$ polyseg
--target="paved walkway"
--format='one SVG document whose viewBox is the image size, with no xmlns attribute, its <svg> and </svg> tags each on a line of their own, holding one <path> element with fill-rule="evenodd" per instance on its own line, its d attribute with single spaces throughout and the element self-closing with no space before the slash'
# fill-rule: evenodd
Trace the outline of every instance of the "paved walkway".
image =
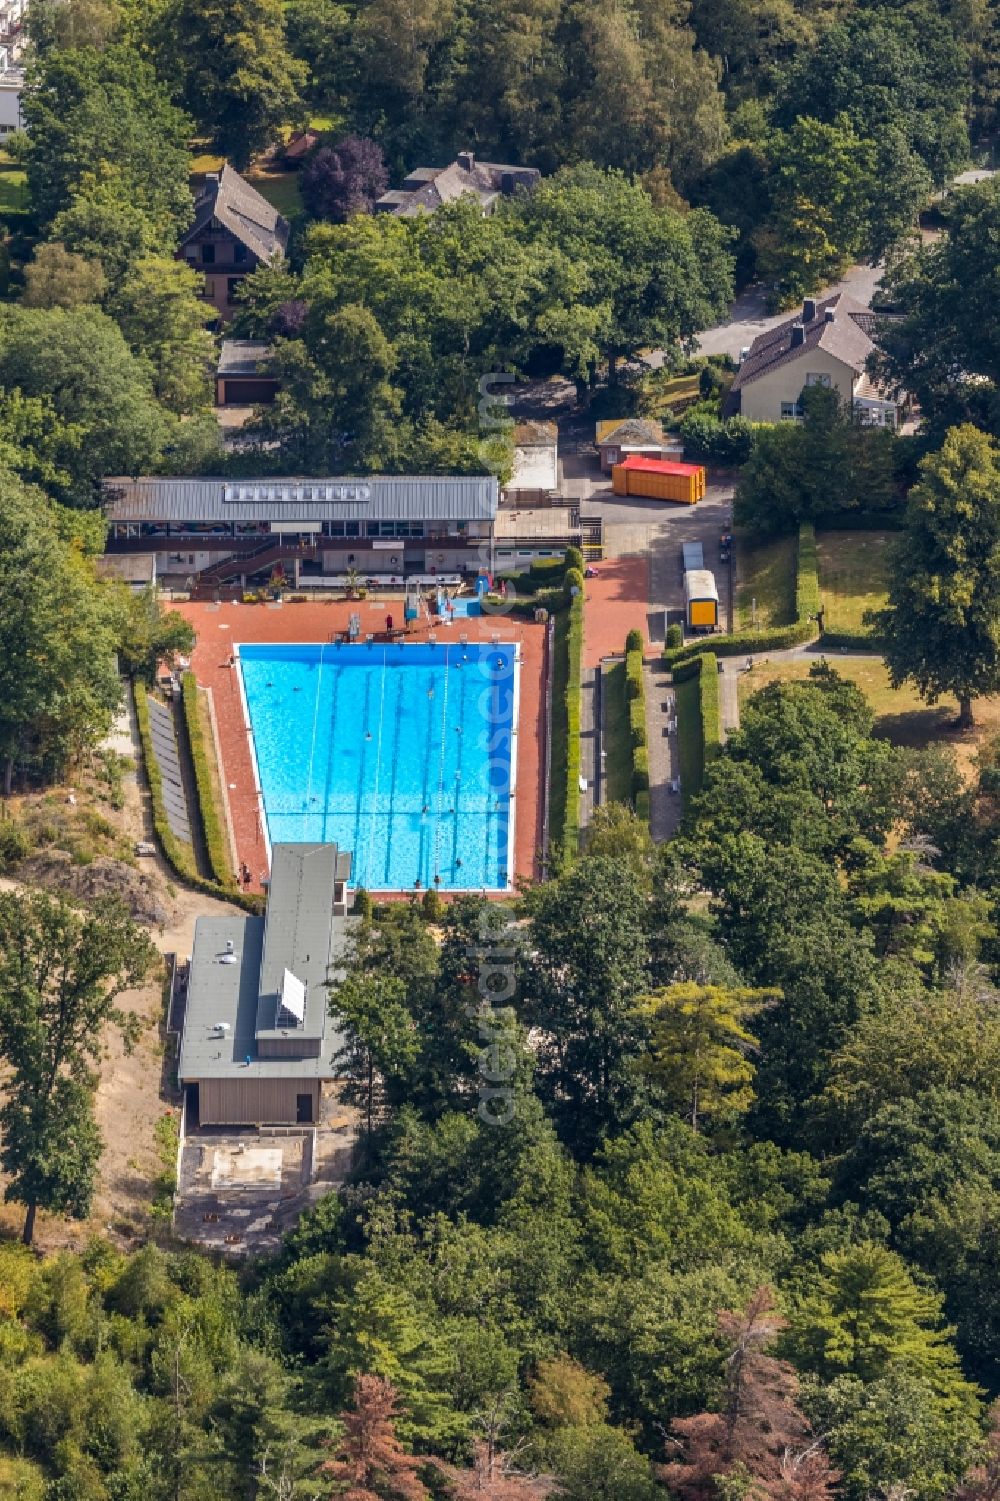
<svg viewBox="0 0 1000 1501">
<path fill-rule="evenodd" d="M 655 843 L 664 842 L 676 833 L 682 814 L 681 797 L 670 791 L 670 783 L 679 778 L 677 735 L 669 731 L 668 726 L 676 721 L 675 696 L 669 675 L 655 657 L 644 664 L 650 787 L 650 830 Z"/>
</svg>

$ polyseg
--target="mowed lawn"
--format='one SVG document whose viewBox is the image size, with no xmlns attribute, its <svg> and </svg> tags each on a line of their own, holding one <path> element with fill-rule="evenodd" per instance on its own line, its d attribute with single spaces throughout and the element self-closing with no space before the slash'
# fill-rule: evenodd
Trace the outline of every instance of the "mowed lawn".
<svg viewBox="0 0 1000 1501">
<path fill-rule="evenodd" d="M 735 539 L 736 559 L 736 629 L 766 628 L 786 625 L 794 622 L 797 558 L 797 536 L 791 535 L 767 541 L 756 541 L 739 534 Z"/>
<path fill-rule="evenodd" d="M 935 742 L 953 747 L 964 775 L 971 776 L 979 746 L 1000 734 L 1000 699 L 977 700 L 974 706 L 976 724 L 970 732 L 958 732 L 953 728 L 959 707 L 954 699 L 946 697 L 933 706 L 926 704 L 911 686 L 892 689 L 887 670 L 881 660 L 842 656 L 833 651 L 824 659 L 844 677 L 856 683 L 864 692 L 876 715 L 875 733 L 896 745 L 923 748 Z M 738 688 L 741 707 L 755 692 L 771 681 L 802 681 L 808 679 L 810 667 L 823 658 L 818 652 L 772 664 L 760 659 L 751 673 L 740 674 Z"/>
<path fill-rule="evenodd" d="M 865 611 L 883 608 L 887 601 L 889 564 L 887 555 L 893 536 L 887 532 L 837 531 L 818 534 L 817 541 L 821 598 L 825 610 L 824 625 L 828 631 L 856 634 L 869 632 L 864 620 Z"/>
<path fill-rule="evenodd" d="M 602 683 L 604 712 L 603 717 L 605 761 L 605 794 L 607 802 L 632 802 L 632 759 L 627 700 L 625 696 L 626 681 L 624 660 L 604 665 Z"/>
</svg>

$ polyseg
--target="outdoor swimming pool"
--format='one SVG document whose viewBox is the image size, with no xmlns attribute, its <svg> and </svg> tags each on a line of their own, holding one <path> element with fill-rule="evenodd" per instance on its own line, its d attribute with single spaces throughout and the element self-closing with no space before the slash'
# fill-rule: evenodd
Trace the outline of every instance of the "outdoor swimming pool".
<svg viewBox="0 0 1000 1501">
<path fill-rule="evenodd" d="M 513 823 L 513 736 L 516 726 L 517 667 L 515 646 L 452 643 L 428 645 L 241 645 L 237 651 L 269 842 L 334 842 L 354 855 L 352 883 L 374 891 L 438 887 L 442 890 L 504 889 L 510 884 Z"/>
</svg>

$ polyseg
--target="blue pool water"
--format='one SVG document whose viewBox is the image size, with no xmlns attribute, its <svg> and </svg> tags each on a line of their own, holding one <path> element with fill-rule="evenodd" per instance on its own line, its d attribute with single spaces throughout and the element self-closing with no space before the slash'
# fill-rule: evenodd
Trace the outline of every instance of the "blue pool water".
<svg viewBox="0 0 1000 1501">
<path fill-rule="evenodd" d="M 513 645 L 242 645 L 239 654 L 270 842 L 334 842 L 354 855 L 352 883 L 375 891 L 438 887 L 443 890 L 504 889 L 509 882 L 508 858 L 515 664 Z"/>
<path fill-rule="evenodd" d="M 480 598 L 451 598 L 450 603 L 452 607 L 450 614 L 454 618 L 467 618 L 481 616 L 482 608 Z M 437 604 L 437 613 L 442 616 L 446 614 L 447 604 L 444 596 L 439 594 Z"/>
</svg>

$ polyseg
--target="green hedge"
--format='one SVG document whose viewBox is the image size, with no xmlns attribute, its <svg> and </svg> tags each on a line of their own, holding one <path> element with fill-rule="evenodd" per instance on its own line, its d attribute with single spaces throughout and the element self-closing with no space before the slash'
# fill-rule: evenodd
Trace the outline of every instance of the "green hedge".
<svg viewBox="0 0 1000 1501">
<path fill-rule="evenodd" d="M 884 651 L 885 643 L 882 638 L 860 632 L 824 631 L 820 644 L 824 649 L 876 654 L 881 655 Z"/>
<path fill-rule="evenodd" d="M 629 732 L 632 762 L 631 786 L 634 806 L 638 816 L 648 822 L 649 816 L 649 779 L 645 687 L 643 671 L 644 659 L 644 646 L 642 634 L 636 630 L 630 630 L 626 639 L 625 663 L 626 671 L 626 699 L 629 721 Z"/>
<path fill-rule="evenodd" d="M 685 713 L 689 709 L 694 711 L 687 722 L 679 713 L 678 733 L 683 736 L 690 753 L 686 758 L 688 762 L 682 781 L 682 792 L 685 804 L 701 790 L 706 765 L 721 755 L 722 737 L 718 660 L 714 653 L 708 651 L 684 665 L 684 671 L 675 674 L 675 682 L 697 681 L 695 694 L 685 701 Z"/>
<path fill-rule="evenodd" d="M 196 869 L 193 851 L 176 838 L 167 821 L 164 802 L 162 776 L 153 750 L 146 689 L 139 683 L 134 696 L 137 720 L 147 779 L 150 790 L 154 829 L 165 858 L 175 873 L 187 886 L 204 894 L 229 901 L 253 913 L 261 913 L 265 899 L 261 896 L 223 887 L 216 882 L 201 877 Z"/>
<path fill-rule="evenodd" d="M 634 798 L 636 802 L 636 811 L 638 812 L 638 798 L 641 793 L 648 793 L 649 783 L 648 748 L 644 744 L 633 748 L 633 765 L 632 786 Z"/>
<path fill-rule="evenodd" d="M 700 658 L 701 666 L 699 689 L 699 705 L 702 737 L 704 742 L 704 761 L 706 765 L 720 755 L 722 746 L 721 703 L 719 688 L 718 658 L 712 653 L 707 653 Z"/>
<path fill-rule="evenodd" d="M 573 862 L 579 852 L 581 749 L 580 741 L 584 597 L 581 593 L 557 616 L 554 633 L 552 755 L 551 777 L 549 793 L 550 829 L 554 863 L 563 867 Z"/>
<path fill-rule="evenodd" d="M 647 738 L 645 704 L 644 698 L 639 698 L 631 701 L 629 705 L 629 718 L 630 738 L 633 749 L 647 746 Z"/>
<path fill-rule="evenodd" d="M 664 663 L 676 676 L 680 664 L 691 661 L 707 653 L 722 656 L 750 655 L 787 649 L 815 640 L 819 632 L 815 620 L 808 618 L 818 612 L 820 601 L 817 552 L 814 527 L 810 522 L 800 526 L 796 586 L 797 621 L 789 625 L 695 639 L 676 649 L 664 649 Z"/>
<path fill-rule="evenodd" d="M 642 652 L 628 650 L 626 654 L 626 701 L 632 701 L 642 698 L 644 693 L 643 664 Z"/>
<path fill-rule="evenodd" d="M 213 789 L 209 763 L 199 713 L 197 680 L 193 672 L 187 671 L 182 678 L 182 701 L 189 748 L 194 771 L 201 821 L 209 863 L 213 876 L 222 887 L 233 887 L 235 883 L 229 855 L 226 833 L 220 820 Z"/>
</svg>

